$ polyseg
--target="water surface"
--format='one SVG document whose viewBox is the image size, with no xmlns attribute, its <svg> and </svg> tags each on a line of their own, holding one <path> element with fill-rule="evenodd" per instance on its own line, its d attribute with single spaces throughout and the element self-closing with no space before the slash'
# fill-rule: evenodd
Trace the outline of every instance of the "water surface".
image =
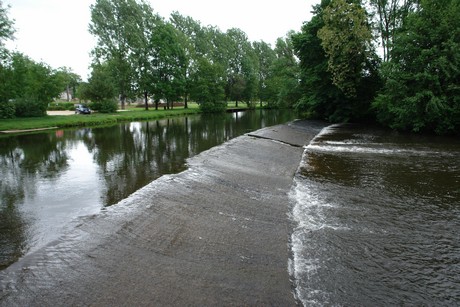
<svg viewBox="0 0 460 307">
<path fill-rule="evenodd" d="M 459 305 L 460 299 L 460 140 L 452 138 L 414 136 L 350 125 L 328 127 L 306 148 L 301 167 L 292 194 L 294 202 L 293 218 L 298 225 L 292 236 L 294 257 L 293 268 L 299 298 L 305 306 L 386 306 L 403 305 L 424 306 Z"/>
</svg>

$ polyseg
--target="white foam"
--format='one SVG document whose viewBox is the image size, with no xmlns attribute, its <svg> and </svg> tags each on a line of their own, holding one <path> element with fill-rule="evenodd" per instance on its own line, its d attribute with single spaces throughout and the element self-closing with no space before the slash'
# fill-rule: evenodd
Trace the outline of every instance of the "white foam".
<svg viewBox="0 0 460 307">
<path fill-rule="evenodd" d="M 321 199 L 307 179 L 294 178 L 294 183 L 289 195 L 290 199 L 293 204 L 292 214 L 291 219 L 295 222 L 296 226 L 291 236 L 291 241 L 292 261 L 288 264 L 291 276 L 296 286 L 296 297 L 306 306 L 317 305 L 321 304 L 314 300 L 313 297 L 328 296 L 319 289 L 316 289 L 314 283 L 307 283 L 315 276 L 317 271 L 321 268 L 321 259 L 317 258 L 309 252 L 305 253 L 305 248 L 308 248 L 309 237 L 316 232 L 328 229 L 344 231 L 350 230 L 348 228 L 334 223 L 334 220 L 327 215 L 327 211 L 333 210 L 336 206 Z"/>
</svg>

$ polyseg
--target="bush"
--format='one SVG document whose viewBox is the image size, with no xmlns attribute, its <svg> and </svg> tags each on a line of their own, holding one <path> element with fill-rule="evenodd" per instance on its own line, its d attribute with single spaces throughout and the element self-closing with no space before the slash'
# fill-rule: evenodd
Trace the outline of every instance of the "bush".
<svg viewBox="0 0 460 307">
<path fill-rule="evenodd" d="M 101 113 L 114 113 L 118 110 L 118 106 L 117 102 L 112 99 L 108 99 L 101 101 L 97 102 L 93 102 L 90 104 L 90 108 Z"/>
<path fill-rule="evenodd" d="M 10 119 L 15 117 L 15 106 L 13 102 L 3 102 L 1 103 L 0 104 L 0 119 Z"/>
<path fill-rule="evenodd" d="M 22 98 L 21 99 L 17 99 L 14 104 L 15 104 L 15 115 L 18 117 L 41 117 L 46 116 L 47 103 L 45 103 L 32 99 L 30 100 Z"/>
<path fill-rule="evenodd" d="M 226 108 L 226 103 L 224 102 L 203 102 L 199 104 L 200 108 L 200 110 L 204 113 L 221 113 L 225 112 Z"/>
<path fill-rule="evenodd" d="M 67 102 L 63 103 L 54 103 L 49 105 L 47 109 L 47 110 L 52 111 L 60 111 L 69 110 L 73 111 L 75 108 L 74 103 L 70 102 Z"/>
</svg>

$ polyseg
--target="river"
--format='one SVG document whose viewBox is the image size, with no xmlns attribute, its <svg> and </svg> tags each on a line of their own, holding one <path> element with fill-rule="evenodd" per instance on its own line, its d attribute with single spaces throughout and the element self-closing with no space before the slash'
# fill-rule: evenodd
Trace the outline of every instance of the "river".
<svg viewBox="0 0 460 307">
<path fill-rule="evenodd" d="M 355 125 L 332 125 L 322 130 L 305 149 L 290 194 L 291 207 L 285 204 L 293 225 L 290 243 L 292 255 L 288 265 L 298 300 L 305 306 L 386 306 L 391 305 L 440 306 L 459 305 L 460 298 L 460 139 L 410 135 Z M 111 127 L 62 130 L 46 133 L 0 137 L 0 245 L 0 258 L 2 268 L 59 237 L 66 227 L 74 227 L 78 217 L 91 215 L 119 202 L 131 194 L 164 174 L 180 172 L 186 168 L 188 158 L 244 133 L 292 120 L 293 114 L 270 112 L 248 112 L 219 116 L 194 116 L 157 121 L 128 123 Z"/>
<path fill-rule="evenodd" d="M 295 280 L 298 298 L 306 306 L 454 306 L 460 303 L 460 142 L 458 138 L 447 138 L 407 135 L 352 125 L 334 125 L 324 129 L 306 148 L 291 195 L 294 205 L 292 216 L 296 226 L 291 237 L 293 253 L 291 272 Z"/>
<path fill-rule="evenodd" d="M 188 158 L 240 135 L 265 127 L 287 122 L 295 118 L 295 114 L 288 111 L 249 111 L 220 115 L 198 115 L 147 122 L 132 122 L 109 127 L 59 130 L 43 133 L 0 137 L 0 269 L 4 269 L 21 257 L 36 250 L 59 237 L 66 228 L 74 227 L 78 217 L 96 214 L 108 206 L 114 205 L 147 184 L 165 174 L 177 173 L 185 169 Z"/>
</svg>

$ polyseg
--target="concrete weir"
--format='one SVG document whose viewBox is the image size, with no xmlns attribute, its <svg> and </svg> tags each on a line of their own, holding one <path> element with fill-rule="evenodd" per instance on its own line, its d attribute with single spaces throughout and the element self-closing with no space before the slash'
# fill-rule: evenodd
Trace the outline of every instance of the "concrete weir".
<svg viewBox="0 0 460 307">
<path fill-rule="evenodd" d="M 164 176 L 146 186 L 118 204 L 107 209 L 96 215 L 78 219 L 58 240 L 27 256 L 0 273 L 0 306 L 184 306 L 199 306 L 258 305 L 289 306 L 296 305 L 288 270 L 289 240 L 292 226 L 288 216 L 290 207 L 288 195 L 305 146 L 325 126 L 321 123 L 308 121 L 296 121 L 291 123 L 267 128 L 242 136 L 202 153 L 188 161 L 188 169 L 182 173 Z"/>
</svg>

